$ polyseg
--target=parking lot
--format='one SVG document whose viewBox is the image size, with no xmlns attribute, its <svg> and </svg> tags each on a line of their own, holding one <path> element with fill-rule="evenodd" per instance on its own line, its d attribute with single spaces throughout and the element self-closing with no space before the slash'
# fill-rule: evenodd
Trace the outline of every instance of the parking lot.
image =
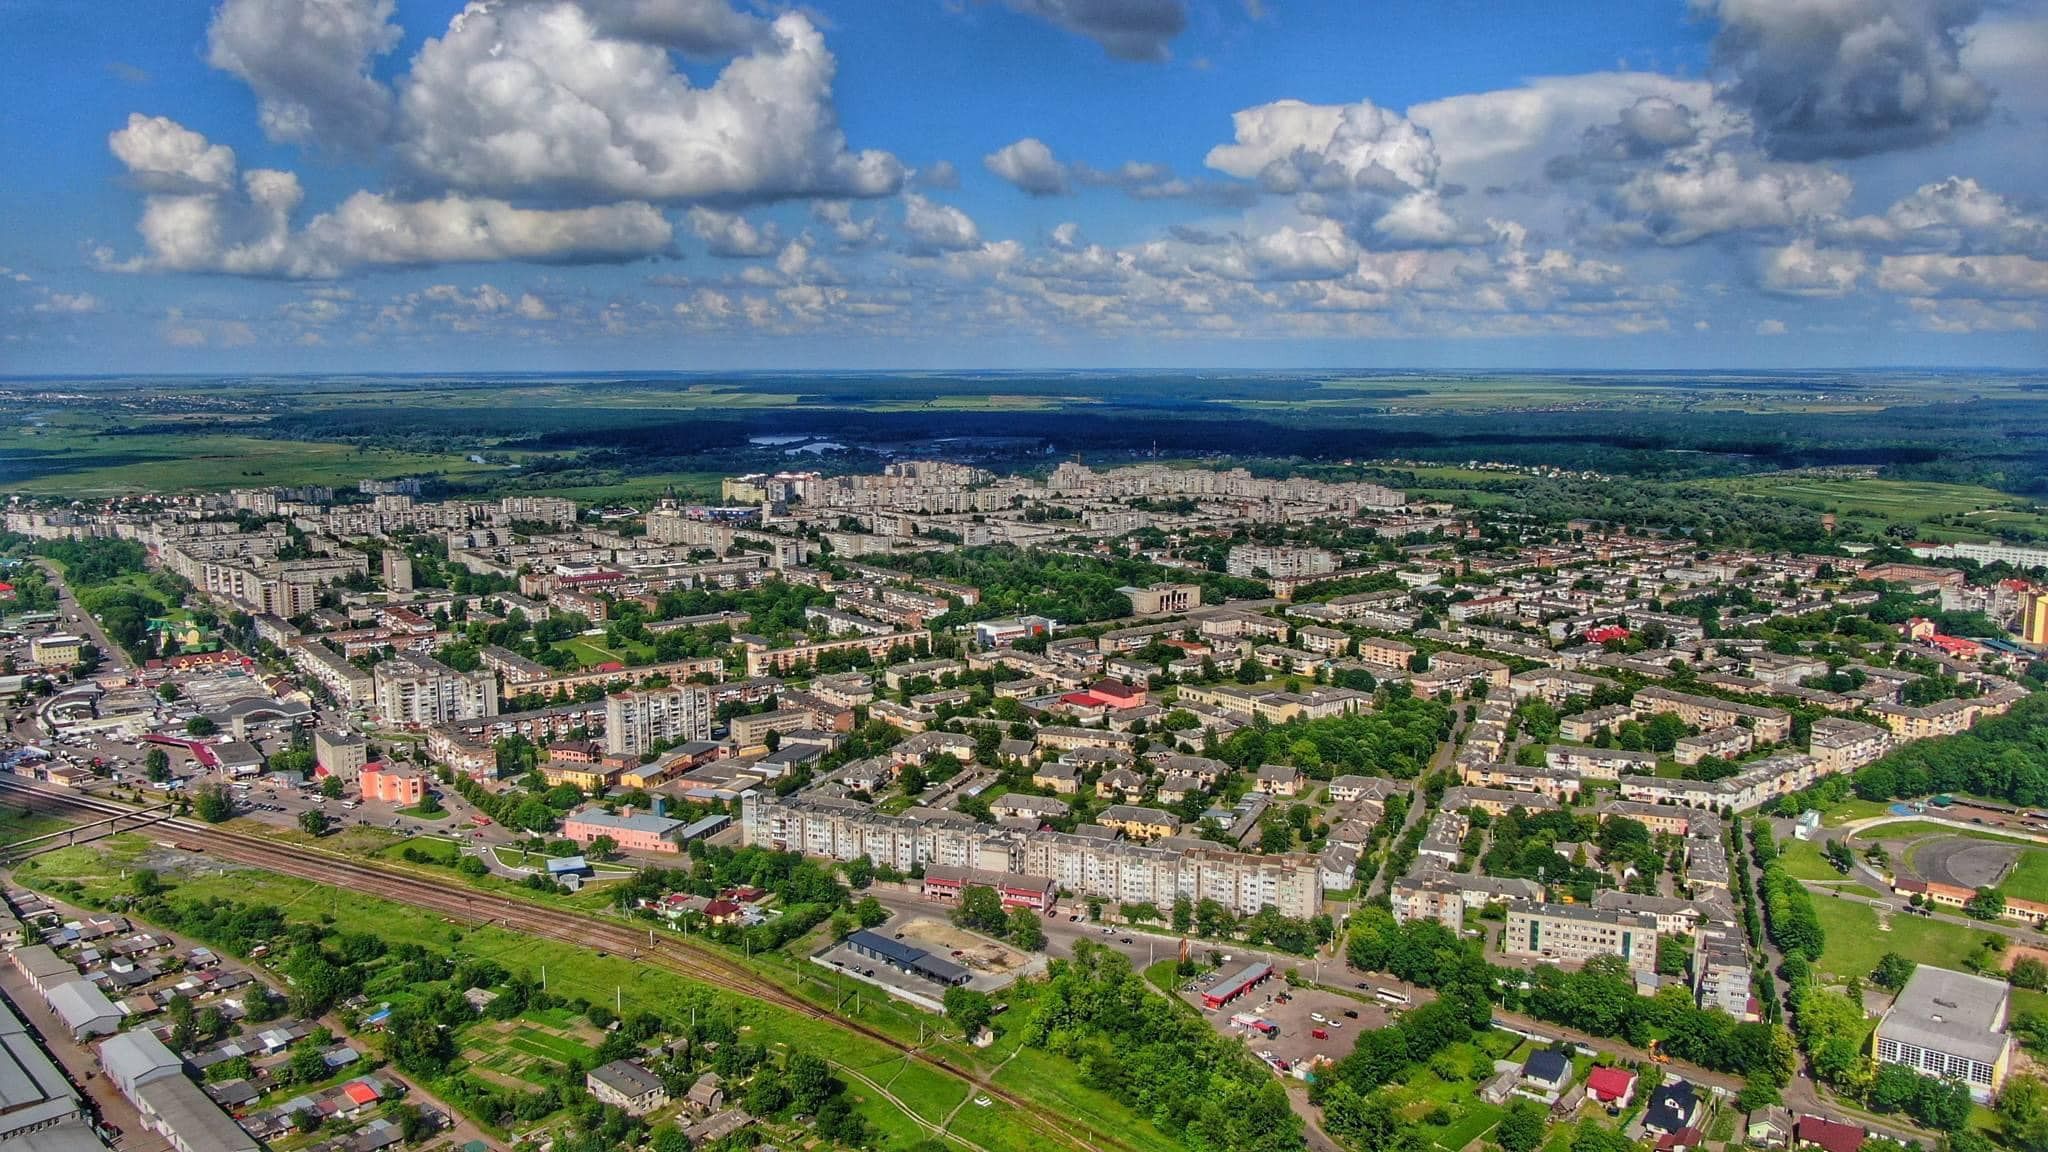
<svg viewBox="0 0 2048 1152">
<path fill-rule="evenodd" d="M 1175 993 L 1202 1013 L 1224 1035 L 1246 1038 L 1249 1049 L 1282 1074 L 1319 1059 L 1335 1061 L 1350 1053 L 1361 1031 L 1385 1027 L 1393 1018 L 1390 1008 L 1360 991 L 1356 997 L 1317 988 L 1289 987 L 1283 976 L 1277 974 L 1218 1009 L 1203 1009 L 1202 990 L 1242 965 L 1229 964 L 1181 983 Z M 1233 1020 L 1248 1014 L 1278 1027 L 1276 1034 L 1262 1034 Z"/>
</svg>

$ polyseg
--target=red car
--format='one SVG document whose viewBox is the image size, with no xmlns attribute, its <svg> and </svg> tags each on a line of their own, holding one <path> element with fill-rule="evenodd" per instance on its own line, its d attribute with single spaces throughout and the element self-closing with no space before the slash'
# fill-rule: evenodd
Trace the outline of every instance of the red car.
<svg viewBox="0 0 2048 1152">
<path fill-rule="evenodd" d="M 1312 1037 L 1319 1040 L 1324 1040 L 1328 1039 L 1328 1034 L 1325 1028 L 1314 1028 L 1311 1033 Z"/>
</svg>

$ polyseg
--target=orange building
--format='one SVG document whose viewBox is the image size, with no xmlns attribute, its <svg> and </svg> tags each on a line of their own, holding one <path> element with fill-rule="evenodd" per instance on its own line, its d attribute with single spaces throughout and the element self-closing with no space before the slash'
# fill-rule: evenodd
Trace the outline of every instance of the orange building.
<svg viewBox="0 0 2048 1152">
<path fill-rule="evenodd" d="M 358 780 L 363 799 L 413 807 L 421 802 L 426 792 L 427 784 L 425 777 L 411 770 L 380 764 L 370 764 L 361 769 Z"/>
</svg>

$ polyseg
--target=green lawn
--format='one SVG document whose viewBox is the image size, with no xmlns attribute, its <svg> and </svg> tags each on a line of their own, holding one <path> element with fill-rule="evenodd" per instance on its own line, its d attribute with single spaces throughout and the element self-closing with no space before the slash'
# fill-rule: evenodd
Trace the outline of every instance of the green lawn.
<svg viewBox="0 0 2048 1152">
<path fill-rule="evenodd" d="M 1840 882 L 1845 879 L 1844 875 L 1827 862 L 1821 853 L 1817 842 L 1788 839 L 1778 844 L 1779 856 L 1787 872 L 1796 879 L 1832 883 Z"/>
<path fill-rule="evenodd" d="M 1890 803 L 1882 801 L 1872 801 L 1852 796 L 1822 811 L 1822 824 L 1831 827 L 1837 827 L 1853 821 L 1889 815 Z"/>
<path fill-rule="evenodd" d="M 2048 851 L 2036 848 L 2023 851 L 2017 864 L 2004 880 L 2002 887 L 2008 896 L 2037 901 L 2048 901 Z"/>
<path fill-rule="evenodd" d="M 606 663 L 616 662 L 630 666 L 651 663 L 655 655 L 652 646 L 637 643 L 627 644 L 616 650 L 604 646 L 601 637 L 575 637 L 555 643 L 557 648 L 572 655 L 581 667 L 587 668 Z"/>
<path fill-rule="evenodd" d="M 2006 843 L 2026 844 L 2033 843 L 1986 828 L 1956 828 L 1924 820 L 1905 820 L 1860 831 L 1856 834 L 1859 840 L 1909 840 L 1930 836 L 1963 836 Z"/>
<path fill-rule="evenodd" d="M 1826 948 L 1815 968 L 1844 979 L 1850 976 L 1867 977 L 1884 953 L 1895 952 L 1915 960 L 1945 968 L 1960 969 L 1986 933 L 1963 926 L 1912 915 L 1900 914 L 1889 916 L 1889 931 L 1880 930 L 1877 910 L 1867 904 L 1847 897 L 1837 898 L 1816 894 L 1813 902 L 1825 934 Z"/>
<path fill-rule="evenodd" d="M 10 845 L 20 841 L 46 835 L 72 826 L 71 822 L 58 817 L 11 808 L 0 807 L 0 845 Z"/>
<path fill-rule="evenodd" d="M 418 807 L 408 807 L 398 810 L 398 814 L 420 820 L 427 821 L 438 821 L 446 819 L 450 813 L 444 808 L 431 812 L 427 812 Z"/>
</svg>

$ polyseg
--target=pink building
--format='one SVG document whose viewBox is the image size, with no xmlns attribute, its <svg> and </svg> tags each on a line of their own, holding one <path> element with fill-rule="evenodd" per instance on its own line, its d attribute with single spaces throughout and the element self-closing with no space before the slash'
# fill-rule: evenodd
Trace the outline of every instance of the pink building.
<svg viewBox="0 0 2048 1152">
<path fill-rule="evenodd" d="M 678 834 L 684 826 L 684 822 L 645 812 L 637 812 L 630 806 L 622 807 L 616 815 L 596 806 L 589 806 L 571 813 L 563 820 L 562 833 L 565 838 L 587 845 L 600 836 L 609 836 L 621 851 L 672 854 L 682 851 Z"/>
</svg>

